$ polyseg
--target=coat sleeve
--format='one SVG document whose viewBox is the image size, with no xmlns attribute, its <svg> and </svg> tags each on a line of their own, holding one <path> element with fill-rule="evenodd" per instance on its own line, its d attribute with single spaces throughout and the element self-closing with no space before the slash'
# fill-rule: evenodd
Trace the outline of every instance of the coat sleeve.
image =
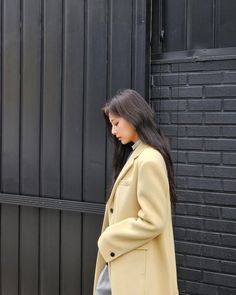
<svg viewBox="0 0 236 295">
<path fill-rule="evenodd" d="M 170 204 L 169 195 L 169 187 L 165 163 L 161 155 L 159 153 L 150 159 L 138 159 L 138 175 L 137 198 L 140 208 L 137 217 L 131 217 L 109 226 L 105 230 L 101 235 L 98 241 L 99 250 L 105 261 L 109 262 L 130 251 L 138 248 L 145 244 L 160 234 L 161 234 L 166 222 Z"/>
</svg>

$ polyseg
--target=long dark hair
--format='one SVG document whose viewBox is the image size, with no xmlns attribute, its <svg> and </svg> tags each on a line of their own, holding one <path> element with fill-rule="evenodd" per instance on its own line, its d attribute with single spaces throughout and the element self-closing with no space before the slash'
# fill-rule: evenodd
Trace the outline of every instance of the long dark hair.
<svg viewBox="0 0 236 295">
<path fill-rule="evenodd" d="M 111 124 L 108 117 L 109 113 L 122 117 L 134 126 L 139 137 L 142 142 L 152 147 L 160 152 L 164 159 L 166 164 L 169 183 L 170 195 L 172 206 L 174 206 L 176 198 L 175 182 L 173 166 L 170 154 L 168 141 L 158 127 L 155 118 L 154 112 L 149 105 L 139 93 L 131 89 L 126 89 L 119 92 L 106 103 L 102 110 L 104 114 L 109 132 L 112 137 L 114 142 L 113 165 L 113 181 L 117 178 L 127 159 L 132 149 L 131 147 L 132 143 L 122 144 L 116 137 L 111 134 Z"/>
</svg>

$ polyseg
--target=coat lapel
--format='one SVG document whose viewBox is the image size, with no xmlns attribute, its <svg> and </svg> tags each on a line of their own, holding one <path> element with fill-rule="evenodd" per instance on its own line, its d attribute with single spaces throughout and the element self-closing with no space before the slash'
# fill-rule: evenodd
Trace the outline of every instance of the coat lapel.
<svg viewBox="0 0 236 295">
<path fill-rule="evenodd" d="M 122 169 L 115 182 L 111 192 L 110 196 L 108 200 L 108 204 L 110 204 L 112 201 L 114 197 L 116 189 L 120 182 L 128 171 L 133 165 L 134 161 L 140 154 L 145 148 L 146 146 L 145 144 L 141 142 L 138 146 L 132 153 L 128 159 L 126 163 Z"/>
</svg>

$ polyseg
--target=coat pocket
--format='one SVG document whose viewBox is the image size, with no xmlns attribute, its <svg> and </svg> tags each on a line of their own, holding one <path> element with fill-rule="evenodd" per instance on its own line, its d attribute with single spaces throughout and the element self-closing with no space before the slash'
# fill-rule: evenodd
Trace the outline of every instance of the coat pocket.
<svg viewBox="0 0 236 295">
<path fill-rule="evenodd" d="M 146 287 L 146 258 L 148 250 L 142 249 L 136 249 L 127 253 L 112 261 L 110 266 L 111 268 L 111 275 L 112 295 L 114 289 L 114 295 L 144 295 Z"/>
</svg>

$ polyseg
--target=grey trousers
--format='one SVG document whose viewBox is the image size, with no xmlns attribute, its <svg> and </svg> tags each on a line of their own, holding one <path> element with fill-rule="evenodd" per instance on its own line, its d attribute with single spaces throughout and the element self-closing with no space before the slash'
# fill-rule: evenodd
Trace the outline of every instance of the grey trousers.
<svg viewBox="0 0 236 295">
<path fill-rule="evenodd" d="M 111 290 L 109 277 L 108 268 L 106 264 L 105 266 L 101 273 L 100 274 L 97 285 L 96 291 L 96 295 L 111 295 Z"/>
</svg>

